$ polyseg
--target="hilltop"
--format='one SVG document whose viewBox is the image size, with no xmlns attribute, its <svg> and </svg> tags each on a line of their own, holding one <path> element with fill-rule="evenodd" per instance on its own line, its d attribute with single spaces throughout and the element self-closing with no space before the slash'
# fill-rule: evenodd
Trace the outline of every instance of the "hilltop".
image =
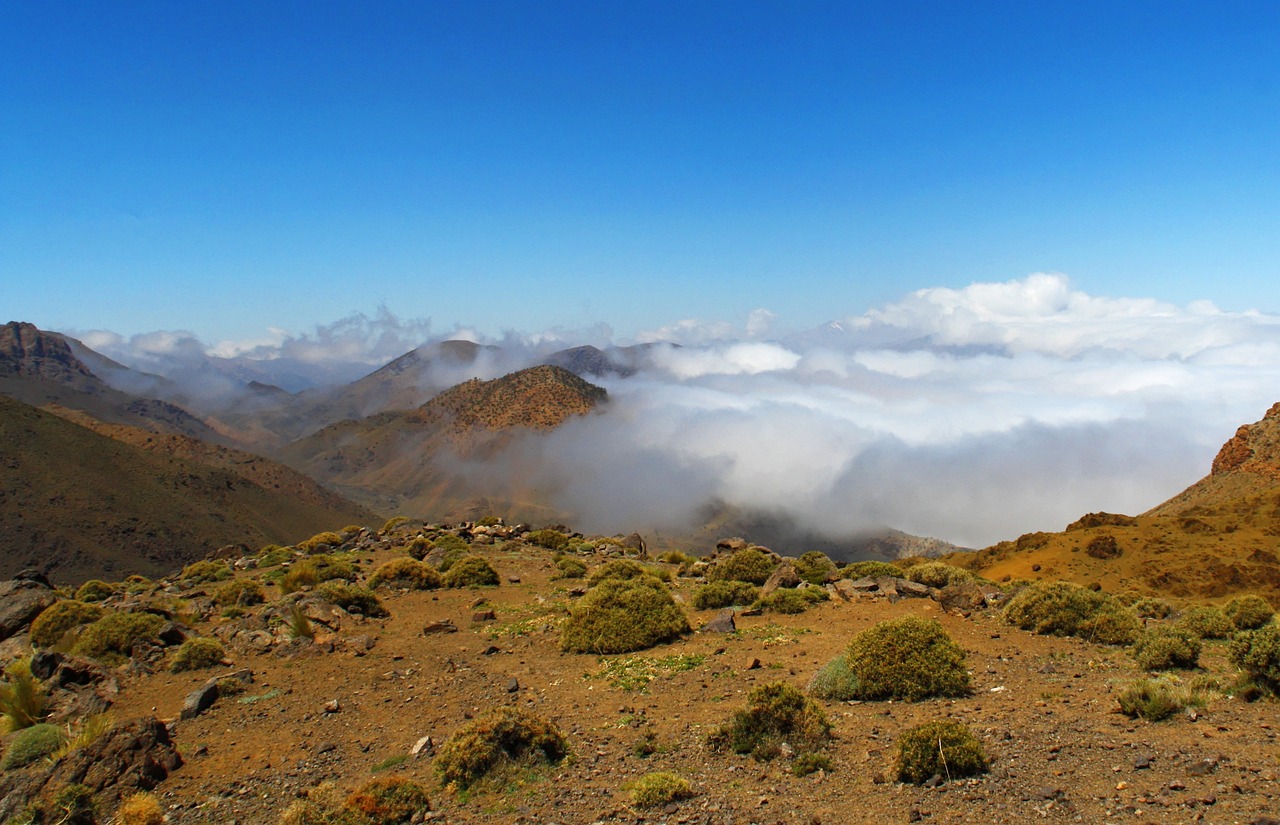
<svg viewBox="0 0 1280 825">
<path fill-rule="evenodd" d="M 1241 426 L 1219 451 L 1207 476 L 1155 508 L 1137 516 L 1102 513 L 1087 514 L 1059 533 L 1037 532 L 972 553 L 949 556 L 947 560 L 998 580 L 1054 577 L 1084 584 L 1098 584 L 1110 591 L 1132 590 L 1166 597 L 1222 599 L 1247 588 L 1280 599 L 1280 445 L 1280 404 L 1275 404 L 1257 423 Z"/>
</svg>

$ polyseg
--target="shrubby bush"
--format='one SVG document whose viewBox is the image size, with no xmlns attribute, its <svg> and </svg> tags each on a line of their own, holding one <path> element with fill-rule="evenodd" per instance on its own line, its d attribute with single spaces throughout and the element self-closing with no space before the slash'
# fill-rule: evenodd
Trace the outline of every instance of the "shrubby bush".
<svg viewBox="0 0 1280 825">
<path fill-rule="evenodd" d="M 823 585 L 829 575 L 835 574 L 837 569 L 835 565 L 827 555 L 819 551 L 811 551 L 803 554 L 795 561 L 794 566 L 797 574 L 802 580 L 815 585 Z"/>
<path fill-rule="evenodd" d="M 1026 587 L 1011 599 L 1003 614 L 1006 621 L 1022 629 L 1045 635 L 1072 636 L 1103 644 L 1124 645 L 1131 644 L 1141 630 L 1141 622 L 1134 612 L 1109 595 L 1070 583 L 1061 582 L 1039 582 Z"/>
<path fill-rule="evenodd" d="M 630 796 L 633 806 L 640 808 L 653 808 L 667 805 L 678 800 L 690 798 L 693 794 L 689 781 L 673 773 L 664 770 L 646 774 L 635 780 L 630 789 Z"/>
<path fill-rule="evenodd" d="M 741 754 L 750 754 L 759 761 L 768 761 L 780 754 L 784 743 L 797 755 L 819 751 L 829 743 L 831 726 L 820 706 L 788 683 L 778 682 L 754 687 L 747 696 L 747 708 L 733 713 L 729 721 L 711 734 L 709 744 L 717 750 L 729 750 Z"/>
<path fill-rule="evenodd" d="M 57 644 L 70 630 L 93 622 L 102 617 L 106 611 L 101 606 L 76 600 L 60 600 L 41 612 L 31 624 L 29 632 L 32 644 L 39 647 L 47 648 Z"/>
<path fill-rule="evenodd" d="M 1172 614 L 1173 608 L 1167 601 L 1155 597 L 1139 598 L 1133 602 L 1132 607 L 1135 612 L 1140 618 L 1149 619 L 1164 619 Z"/>
<path fill-rule="evenodd" d="M 986 772 L 989 764 L 981 743 L 968 727 L 956 721 L 942 720 L 927 723 L 910 729 L 899 740 L 897 750 L 897 775 L 901 781 L 922 784 L 938 774 L 948 780 L 977 775 Z"/>
<path fill-rule="evenodd" d="M 362 817 L 360 822 L 372 825 L 400 825 L 418 821 L 418 817 L 430 810 L 429 798 L 425 788 L 409 779 L 400 777 L 385 777 L 372 780 L 349 795 L 344 807 Z"/>
<path fill-rule="evenodd" d="M 219 587 L 214 594 L 215 601 L 218 605 L 226 607 L 244 607 L 261 604 L 265 601 L 265 594 L 261 585 L 255 580 L 248 578 L 242 578 L 229 581 Z"/>
<path fill-rule="evenodd" d="M 1132 645 L 1131 654 L 1140 668 L 1150 671 L 1158 671 L 1176 669 L 1189 669 L 1197 667 L 1201 647 L 1200 638 L 1177 628 L 1148 628 L 1141 633 Z"/>
<path fill-rule="evenodd" d="M 1227 619 L 1231 621 L 1237 630 L 1256 630 L 1271 621 L 1274 615 L 1274 610 L 1267 600 L 1258 595 L 1250 594 L 1242 596 L 1235 597 L 1223 607 L 1223 612 Z"/>
<path fill-rule="evenodd" d="M 184 641 L 173 654 L 169 668 L 171 672 L 176 673 L 207 668 L 219 665 L 225 656 L 225 652 L 222 646 L 216 639 L 204 637 L 193 637 Z"/>
<path fill-rule="evenodd" d="M 857 698 L 868 700 L 900 699 L 914 701 L 932 697 L 965 696 L 972 690 L 964 653 L 936 620 L 908 616 L 882 622 L 856 635 L 851 641 L 845 654 L 851 674 L 856 683 Z"/>
<path fill-rule="evenodd" d="M 451 588 L 492 586 L 496 586 L 500 583 L 498 574 L 483 557 L 476 555 L 468 555 L 459 559 L 448 569 L 443 578 L 444 586 Z"/>
<path fill-rule="evenodd" d="M 865 578 L 878 578 L 882 577 L 903 578 L 904 570 L 899 566 L 885 562 L 877 561 L 861 561 L 848 564 L 841 571 L 842 578 L 854 580 Z"/>
<path fill-rule="evenodd" d="M 321 583 L 315 590 L 316 594 L 326 601 L 352 613 L 377 618 L 390 615 L 373 591 L 341 580 L 331 580 Z"/>
<path fill-rule="evenodd" d="M 1202 639 L 1228 639 L 1236 632 L 1236 627 L 1220 608 L 1212 606 L 1196 606 L 1184 610 L 1177 622 L 1176 626 L 1189 634 Z"/>
<path fill-rule="evenodd" d="M 76 590 L 75 599 L 84 602 L 100 602 L 114 595 L 117 590 L 116 586 L 98 579 L 92 579 L 87 581 Z"/>
<path fill-rule="evenodd" d="M 699 610 L 716 609 L 738 605 L 747 605 L 753 603 L 759 596 L 759 589 L 750 583 L 738 581 L 714 581 L 697 588 L 693 594 L 692 601 L 694 608 Z"/>
<path fill-rule="evenodd" d="M 443 586 L 443 578 L 434 568 L 427 564 L 412 558 L 402 557 L 387 562 L 377 568 L 367 581 L 370 588 L 386 587 L 409 590 L 433 590 Z"/>
<path fill-rule="evenodd" d="M 648 576 L 664 581 L 671 581 L 670 572 L 664 569 L 648 567 L 638 562 L 628 559 L 613 559 L 592 570 L 588 578 L 588 585 L 593 587 L 607 580 L 629 580 Z"/>
<path fill-rule="evenodd" d="M 309 554 L 324 552 L 325 548 L 336 549 L 343 545 L 344 539 L 342 535 L 333 531 L 325 531 L 316 534 L 296 545 L 299 550 Z"/>
<path fill-rule="evenodd" d="M 121 664 L 130 656 L 134 645 L 143 641 L 154 641 L 166 621 L 158 615 L 145 613 L 109 612 L 84 628 L 72 648 L 72 653 L 95 659 L 109 665 Z"/>
<path fill-rule="evenodd" d="M 1274 695 L 1280 695 L 1280 626 L 1273 623 L 1256 630 L 1244 631 L 1237 636 L 1230 646 L 1230 656 L 1233 663 L 1258 687 Z"/>
<path fill-rule="evenodd" d="M 216 582 L 228 579 L 232 576 L 232 570 L 229 564 L 223 559 L 198 561 L 183 568 L 179 578 L 184 585 L 189 586 Z"/>
<path fill-rule="evenodd" d="M 514 764 L 559 763 L 569 754 L 568 745 L 561 733 L 553 724 L 525 710 L 515 707 L 502 707 L 483 714 L 465 725 L 445 742 L 434 762 L 434 769 L 441 782 L 464 790 L 489 775 Z"/>
<path fill-rule="evenodd" d="M 655 577 L 644 575 L 629 579 L 604 579 L 589 590 L 587 594 L 570 609 L 570 614 L 562 629 L 561 646 L 566 652 L 605 654 L 626 653 L 645 649 L 676 638 L 690 629 L 684 613 L 674 601 L 665 584 Z"/>
<path fill-rule="evenodd" d="M 569 542 L 569 536 L 557 530 L 551 529 L 541 529 L 525 534 L 524 538 L 527 543 L 553 550 L 562 550 Z"/>
<path fill-rule="evenodd" d="M 717 561 L 707 572 L 707 580 L 712 581 L 742 581 L 757 585 L 763 585 L 780 562 L 774 557 L 755 547 L 749 547 L 732 553 L 728 558 Z"/>
<path fill-rule="evenodd" d="M 766 596 L 761 597 L 752 606 L 756 608 L 768 612 L 792 615 L 802 613 L 816 603 L 828 600 L 829 596 L 824 589 L 817 587 L 780 588 Z"/>
<path fill-rule="evenodd" d="M 908 580 L 931 587 L 940 589 L 950 585 L 975 581 L 977 577 L 969 570 L 936 561 L 931 561 L 914 565 L 906 569 L 902 576 Z"/>
<path fill-rule="evenodd" d="M 8 746 L 0 763 L 0 770 L 12 770 L 26 766 L 51 755 L 61 748 L 66 738 L 65 732 L 60 726 L 48 723 L 39 723 L 22 729 L 9 740 Z"/>
<path fill-rule="evenodd" d="M 583 578 L 586 574 L 587 568 L 585 564 L 577 559 L 569 556 L 564 556 L 554 561 L 558 572 L 556 578 L 571 579 Z"/>
<path fill-rule="evenodd" d="M 282 593 L 288 594 L 306 587 L 315 586 L 325 581 L 336 580 L 354 581 L 357 577 L 356 567 L 350 562 L 328 554 L 318 554 L 300 560 L 293 564 L 284 575 L 279 583 Z"/>
</svg>

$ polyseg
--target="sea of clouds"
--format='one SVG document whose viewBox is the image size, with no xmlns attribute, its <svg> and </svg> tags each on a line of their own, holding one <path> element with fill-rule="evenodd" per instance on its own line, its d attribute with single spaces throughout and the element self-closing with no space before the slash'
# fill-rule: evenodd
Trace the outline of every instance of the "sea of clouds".
<svg viewBox="0 0 1280 825">
<path fill-rule="evenodd" d="M 1222 312 L 1207 301 L 1180 307 L 1145 298 L 1106 298 L 1080 292 L 1061 274 L 1036 274 L 1009 282 L 918 290 L 890 304 L 810 330 L 786 335 L 768 310 L 753 311 L 743 324 L 689 319 L 638 335 L 635 342 L 655 342 L 638 374 L 600 380 L 612 398 L 604 412 L 572 421 L 546 436 L 524 438 L 510 449 L 521 487 L 551 495 L 581 529 L 606 531 L 688 526 L 710 500 L 792 517 L 811 529 L 839 536 L 886 526 L 976 547 L 1034 530 L 1055 530 L 1089 511 L 1142 512 L 1204 476 L 1215 452 L 1240 424 L 1257 420 L 1280 396 L 1280 315 Z M 571 345 L 613 343 L 609 328 L 512 334 L 493 342 L 465 329 L 433 334 L 427 321 L 401 321 L 385 311 L 373 319 L 357 316 L 305 335 L 278 334 L 255 344 L 206 346 L 186 335 L 167 333 L 127 340 L 106 333 L 85 335 L 85 343 L 126 364 L 165 373 L 166 349 L 187 358 L 256 363 L 265 376 L 273 360 L 286 359 L 297 376 L 342 378 L 380 364 L 426 341 L 460 336 L 501 347 L 473 371 L 487 379 Z M 509 472 L 471 468 L 499 483 Z"/>
</svg>

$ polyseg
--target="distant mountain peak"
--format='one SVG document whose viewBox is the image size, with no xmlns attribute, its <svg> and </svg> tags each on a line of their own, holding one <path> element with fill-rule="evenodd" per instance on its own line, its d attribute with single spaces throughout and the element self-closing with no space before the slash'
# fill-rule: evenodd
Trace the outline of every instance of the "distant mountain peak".
<svg viewBox="0 0 1280 825">
<path fill-rule="evenodd" d="M 566 369 L 555 365 L 540 365 L 515 372 L 493 380 L 470 379 L 447 390 L 423 405 L 420 411 L 424 419 L 437 418 L 447 419 L 455 432 L 474 430 L 494 431 L 520 427 L 545 430 L 554 428 L 572 416 L 585 414 L 607 399 L 607 391 L 588 382 Z"/>
<path fill-rule="evenodd" d="M 96 381 L 94 374 L 74 353 L 66 341 L 60 336 L 43 331 L 30 323 L 12 321 L 0 328 L 0 375 L 19 376 L 34 376 L 65 383 L 82 383 L 86 381 Z"/>
</svg>

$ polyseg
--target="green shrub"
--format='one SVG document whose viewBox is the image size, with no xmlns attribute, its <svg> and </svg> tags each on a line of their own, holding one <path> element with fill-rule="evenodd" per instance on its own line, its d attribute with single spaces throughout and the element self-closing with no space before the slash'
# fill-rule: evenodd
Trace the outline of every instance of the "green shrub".
<svg viewBox="0 0 1280 825">
<path fill-rule="evenodd" d="M 755 547 L 749 547 L 732 553 L 729 557 L 718 562 L 707 571 L 708 581 L 743 581 L 758 585 L 763 585 L 780 562 L 774 557 Z"/>
<path fill-rule="evenodd" d="M 514 764 L 544 763 L 556 764 L 568 755 L 567 743 L 557 728 L 542 718 L 517 707 L 502 707 L 484 714 L 465 725 L 445 742 L 434 762 L 435 772 L 442 782 L 464 790 L 488 775 Z"/>
<path fill-rule="evenodd" d="M 822 601 L 826 601 L 829 597 L 824 589 L 816 587 L 805 587 L 793 589 L 780 588 L 756 601 L 752 607 L 768 612 L 793 615 L 805 612 L 812 605 Z"/>
<path fill-rule="evenodd" d="M 826 581 L 828 576 L 836 573 L 836 566 L 826 554 L 818 551 L 805 552 L 794 564 L 797 575 L 804 581 L 816 585 L 823 585 Z"/>
<path fill-rule="evenodd" d="M 660 562 L 676 565 L 683 567 L 694 563 L 698 560 L 683 552 L 675 550 L 670 550 L 662 553 L 657 557 Z"/>
<path fill-rule="evenodd" d="M 759 596 L 759 588 L 747 582 L 727 581 L 714 581 L 695 589 L 692 601 L 694 608 L 698 610 L 717 609 L 737 605 L 747 605 L 753 603 Z"/>
<path fill-rule="evenodd" d="M 823 749 L 830 739 L 831 726 L 821 708 L 793 686 L 783 682 L 778 682 L 754 687 L 748 695 L 746 709 L 734 712 L 727 724 L 712 732 L 709 743 L 716 750 L 728 749 L 740 754 L 749 754 L 761 761 L 771 760 L 781 753 L 783 744 L 788 744 L 795 754 L 811 753 Z"/>
<path fill-rule="evenodd" d="M 791 771 L 797 777 L 807 776 L 818 771 L 830 772 L 832 768 L 831 758 L 823 753 L 815 753 L 811 752 L 797 755 L 793 760 Z"/>
<path fill-rule="evenodd" d="M 841 571 L 842 578 L 856 580 L 862 578 L 879 578 L 883 577 L 902 578 L 904 574 L 903 568 L 890 563 L 878 561 L 861 561 L 848 564 Z"/>
<path fill-rule="evenodd" d="M 102 617 L 106 611 L 100 606 L 76 600 L 61 600 L 42 611 L 32 623 L 29 631 L 32 644 L 38 647 L 47 648 L 57 644 L 69 631 L 80 626 L 91 623 Z"/>
<path fill-rule="evenodd" d="M 1235 626 L 1219 607 L 1207 606 L 1197 606 L 1185 610 L 1179 618 L 1176 626 L 1188 633 L 1202 639 L 1228 639 L 1236 632 Z"/>
<path fill-rule="evenodd" d="M 434 590 L 443 586 L 443 578 L 433 567 L 420 561 L 406 557 L 401 557 L 384 563 L 369 577 L 368 584 L 370 588 L 386 587 L 409 590 Z"/>
<path fill-rule="evenodd" d="M 46 818 L 48 822 L 60 825 L 97 825 L 97 813 L 93 790 L 84 784 L 72 783 L 60 789 L 53 797 L 52 806 Z"/>
<path fill-rule="evenodd" d="M 1011 599 L 1003 614 L 1006 621 L 1022 629 L 1045 635 L 1072 636 L 1103 644 L 1130 645 L 1141 630 L 1141 622 L 1134 612 L 1109 595 L 1067 582 L 1038 582 L 1025 588 Z"/>
<path fill-rule="evenodd" d="M 265 594 L 260 584 L 255 580 L 248 578 L 242 578 L 229 581 L 218 587 L 214 595 L 215 602 L 220 606 L 229 607 L 246 607 L 263 603 L 265 599 Z"/>
<path fill-rule="evenodd" d="M 569 543 L 569 537 L 562 532 L 552 529 L 540 529 L 524 535 L 525 542 L 551 550 L 562 550 Z"/>
<path fill-rule="evenodd" d="M 963 723 L 947 720 L 939 720 L 917 726 L 904 733 L 899 740 L 897 750 L 897 775 L 901 781 L 922 784 L 937 774 L 948 780 L 977 775 L 988 771 L 988 761 L 981 743 Z"/>
<path fill-rule="evenodd" d="M 154 614 L 142 613 L 110 612 L 83 629 L 72 648 L 72 653 L 95 659 L 109 665 L 122 664 L 130 655 L 134 644 L 143 641 L 154 640 L 165 623 L 164 619 Z"/>
<path fill-rule="evenodd" d="M 586 575 L 587 569 L 586 565 L 577 559 L 569 556 L 565 556 L 556 560 L 555 564 L 558 571 L 557 578 L 570 579 L 577 579 L 582 578 Z"/>
<path fill-rule="evenodd" d="M 297 548 L 307 554 L 313 554 L 319 552 L 325 547 L 336 549 L 343 544 L 344 540 L 341 534 L 331 531 L 323 531 L 297 544 Z"/>
<path fill-rule="evenodd" d="M 42 722 L 46 715 L 47 696 L 41 682 L 32 675 L 30 668 L 30 658 L 23 658 L 10 663 L 4 670 L 4 681 L 0 683 L 0 734 L 20 730 Z"/>
<path fill-rule="evenodd" d="M 1158 671 L 1176 669 L 1191 669 L 1197 667 L 1201 647 L 1200 638 L 1177 628 L 1148 628 L 1142 632 L 1134 642 L 1130 652 L 1138 666 L 1147 671 Z"/>
<path fill-rule="evenodd" d="M 232 576 L 232 570 L 229 564 L 224 560 L 203 560 L 184 567 L 180 575 L 181 582 L 187 586 L 203 584 L 226 580 Z"/>
<path fill-rule="evenodd" d="M 850 666 L 848 656 L 842 653 L 828 663 L 813 676 L 807 688 L 809 693 L 816 698 L 833 701 L 851 701 L 859 698 L 859 681 Z"/>
<path fill-rule="evenodd" d="M 936 620 L 909 616 L 880 623 L 854 636 L 846 652 L 849 668 L 856 682 L 857 698 L 868 700 L 900 699 L 914 701 L 932 697 L 952 697 L 968 695 L 971 688 L 964 652 L 946 633 Z"/>
<path fill-rule="evenodd" d="M 378 531 L 382 534 L 388 534 L 400 526 L 409 522 L 409 518 L 401 515 L 397 515 L 388 519 Z"/>
<path fill-rule="evenodd" d="M 1267 600 L 1259 596 L 1251 594 L 1234 598 L 1224 606 L 1223 613 L 1233 624 L 1237 630 L 1255 630 L 1269 623 L 1274 615 L 1274 610 Z"/>
<path fill-rule="evenodd" d="M 561 647 L 568 652 L 603 654 L 625 653 L 646 649 L 675 638 L 690 629 L 687 619 L 663 583 L 653 576 L 642 576 L 632 579 L 605 579 L 589 590 L 586 596 L 570 609 L 570 615 L 562 629 Z"/>
<path fill-rule="evenodd" d="M 422 562 L 435 547 L 435 544 L 428 538 L 421 536 L 417 536 L 410 540 L 405 549 L 409 556 L 414 559 Z"/>
<path fill-rule="evenodd" d="M 1132 605 L 1134 611 L 1140 618 L 1149 619 L 1164 619 L 1171 615 L 1173 611 L 1172 606 L 1165 600 L 1153 597 L 1136 599 Z"/>
<path fill-rule="evenodd" d="M 390 615 L 378 598 L 371 590 L 339 580 L 331 580 L 321 583 L 316 589 L 315 593 L 328 602 L 350 612 L 374 618 L 383 617 Z"/>
<path fill-rule="evenodd" d="M 294 558 L 294 552 L 292 548 L 285 547 L 281 547 L 277 545 L 266 545 L 260 551 L 257 558 L 259 568 L 273 567 L 284 563 Z"/>
<path fill-rule="evenodd" d="M 443 581 L 446 586 L 450 588 L 496 586 L 500 583 L 498 574 L 483 557 L 476 555 L 469 555 L 460 559 L 452 565 L 444 576 Z"/>
<path fill-rule="evenodd" d="M 904 578 L 914 582 L 938 589 L 951 585 L 975 581 L 977 577 L 969 570 L 935 561 L 930 561 L 911 566 L 902 574 Z"/>
<path fill-rule="evenodd" d="M 1118 699 L 1121 712 L 1132 718 L 1141 718 L 1150 721 L 1160 721 L 1171 716 L 1185 707 L 1184 698 L 1181 691 L 1167 681 L 1146 678 L 1137 680 L 1129 685 L 1119 694 Z"/>
<path fill-rule="evenodd" d="M 1272 623 L 1256 630 L 1246 631 L 1239 633 L 1230 646 L 1230 656 L 1233 663 L 1239 668 L 1259 687 L 1273 694 L 1280 695 L 1280 626 Z"/>
<path fill-rule="evenodd" d="M 65 732 L 60 726 L 47 723 L 39 723 L 23 729 L 13 736 L 0 764 L 0 770 L 11 770 L 26 766 L 51 755 L 61 748 L 65 740 Z"/>
<path fill-rule="evenodd" d="M 385 777 L 372 780 L 353 792 L 346 801 L 345 808 L 359 814 L 368 825 L 406 825 L 430 810 L 430 802 L 425 788 L 410 779 L 398 777 Z"/>
<path fill-rule="evenodd" d="M 693 796 L 691 784 L 685 779 L 671 772 L 661 771 L 643 775 L 632 784 L 630 790 L 630 797 L 633 805 L 638 808 L 653 808 L 667 805 L 678 800 L 686 799 Z"/>
<path fill-rule="evenodd" d="M 595 586 L 606 580 L 628 580 L 646 576 L 658 578 L 663 581 L 670 581 L 671 577 L 669 570 L 652 568 L 628 559 L 615 559 L 607 562 L 593 570 L 588 578 L 588 586 Z"/>
<path fill-rule="evenodd" d="M 447 572 L 457 560 L 466 556 L 471 550 L 470 545 L 460 537 L 449 533 L 438 534 L 432 541 L 433 545 L 432 551 L 438 551 L 440 560 L 437 566 L 440 572 Z"/>
<path fill-rule="evenodd" d="M 91 579 L 78 588 L 75 595 L 75 599 L 82 602 L 97 602 L 105 600 L 115 594 L 117 588 L 113 585 L 99 579 Z"/>
<path fill-rule="evenodd" d="M 216 639 L 204 637 L 193 637 L 184 641 L 172 655 L 169 669 L 172 673 L 176 673 L 213 667 L 220 664 L 225 657 L 225 652 L 222 646 Z"/>
<path fill-rule="evenodd" d="M 300 560 L 292 565 L 281 579 L 279 585 L 283 594 L 288 594 L 306 587 L 315 586 L 325 581 L 336 580 L 354 581 L 358 575 L 354 565 L 347 561 L 328 554 L 318 554 Z"/>
</svg>

